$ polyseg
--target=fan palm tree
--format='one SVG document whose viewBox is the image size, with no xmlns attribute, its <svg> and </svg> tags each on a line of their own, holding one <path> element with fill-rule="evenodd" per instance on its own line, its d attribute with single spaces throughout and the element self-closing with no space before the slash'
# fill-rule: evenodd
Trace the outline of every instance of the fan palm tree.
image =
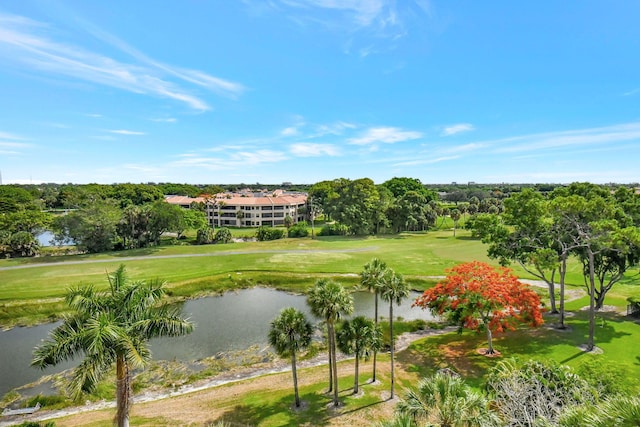
<svg viewBox="0 0 640 427">
<path fill-rule="evenodd" d="M 374 258 L 365 265 L 363 270 L 360 274 L 360 287 L 374 293 L 374 318 L 375 326 L 378 327 L 378 306 L 379 288 L 383 279 L 384 273 L 387 269 L 386 263 L 383 262 L 377 258 Z M 377 349 L 375 349 L 373 353 L 373 371 L 372 382 L 376 382 L 376 373 Z"/>
<path fill-rule="evenodd" d="M 393 322 L 393 304 L 400 305 L 402 301 L 409 296 L 410 290 L 409 286 L 400 274 L 397 274 L 390 268 L 386 270 L 379 290 L 381 298 L 385 301 L 389 302 L 389 316 L 390 338 L 391 372 L 391 393 L 390 398 L 394 399 L 394 345 Z"/>
<path fill-rule="evenodd" d="M 355 356 L 355 365 L 354 394 L 359 393 L 359 362 L 361 358 L 366 358 L 382 347 L 382 334 L 380 329 L 372 320 L 362 316 L 358 316 L 350 320 L 345 320 L 337 335 L 338 347 L 343 353 Z"/>
<path fill-rule="evenodd" d="M 437 373 L 431 377 L 420 380 L 417 389 L 409 390 L 406 397 L 397 404 L 398 415 L 411 417 L 416 424 L 433 425 L 449 427 L 496 426 L 501 424 L 499 416 L 489 409 L 488 401 L 479 393 L 474 391 L 458 376 L 447 373 Z"/>
<path fill-rule="evenodd" d="M 311 309 L 312 314 L 317 317 L 322 318 L 326 322 L 327 328 L 329 355 L 329 366 L 330 370 L 329 379 L 329 392 L 333 391 L 334 395 L 334 405 L 339 406 L 338 393 L 338 381 L 337 376 L 336 353 L 335 323 L 344 315 L 350 315 L 353 311 L 353 299 L 343 286 L 336 282 L 320 278 L 309 292 L 307 298 L 307 302 Z"/>
<path fill-rule="evenodd" d="M 116 390 L 117 412 L 115 421 L 120 426 L 128 426 L 131 402 L 131 370 L 147 364 L 152 356 L 147 343 L 152 338 L 166 336 L 180 336 L 191 332 L 194 326 L 190 321 L 181 317 L 178 308 L 160 303 L 165 293 L 164 282 L 155 281 L 148 283 L 140 281 L 132 282 L 127 280 L 123 264 L 113 273 L 108 275 L 109 289 L 105 291 L 97 291 L 93 286 L 71 289 L 66 296 L 66 302 L 75 312 L 65 317 L 62 324 L 52 331 L 49 339 L 35 349 L 32 365 L 43 368 L 77 357 L 85 357 L 74 372 L 69 389 L 77 399 L 83 391 L 93 391 L 101 377 L 116 364 Z"/>
<path fill-rule="evenodd" d="M 289 307 L 282 310 L 278 316 L 271 323 L 271 328 L 269 332 L 269 341 L 276 351 L 282 357 L 291 357 L 292 374 L 294 383 L 295 403 L 295 407 L 300 407 L 300 402 L 298 390 L 296 363 L 296 353 L 308 347 L 311 343 L 313 331 L 313 327 L 302 312 L 292 307 Z"/>
</svg>

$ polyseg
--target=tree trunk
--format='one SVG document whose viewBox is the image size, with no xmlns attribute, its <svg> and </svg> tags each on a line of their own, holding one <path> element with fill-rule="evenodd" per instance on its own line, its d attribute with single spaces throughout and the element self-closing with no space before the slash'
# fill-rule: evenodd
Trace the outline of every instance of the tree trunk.
<svg viewBox="0 0 640 427">
<path fill-rule="evenodd" d="M 390 344 L 391 366 L 391 382 L 390 399 L 394 399 L 394 346 L 393 323 L 393 302 L 390 302 L 390 308 L 389 312 L 390 316 L 389 320 L 390 330 Z"/>
<path fill-rule="evenodd" d="M 374 308 L 375 306 L 374 313 L 374 321 L 376 330 L 377 330 L 378 324 L 378 293 L 376 290 L 375 295 L 375 297 L 374 302 L 375 300 Z M 377 354 L 377 350 L 374 350 L 373 357 L 373 373 L 372 382 L 375 383 L 376 379 L 376 370 Z"/>
<path fill-rule="evenodd" d="M 588 253 L 589 269 L 589 289 L 590 299 L 589 322 L 589 336 L 586 351 L 592 351 L 595 346 L 595 341 L 594 337 L 595 333 L 595 285 L 594 259 L 594 255 L 591 248 L 587 248 Z"/>
<path fill-rule="evenodd" d="M 359 352 L 356 352 L 355 357 L 355 370 L 354 389 L 354 394 L 357 394 L 359 390 Z"/>
<path fill-rule="evenodd" d="M 565 322 L 564 324 L 565 318 L 565 288 L 566 266 L 566 255 L 563 254 L 560 270 L 560 309 L 559 311 L 560 315 L 560 319 L 558 329 L 565 329 L 566 327 Z"/>
<path fill-rule="evenodd" d="M 597 311 L 603 308 L 606 295 L 606 293 L 604 292 L 602 292 L 595 297 L 595 310 Z M 595 287 L 594 285 L 593 290 L 595 293 Z"/>
<path fill-rule="evenodd" d="M 336 350 L 335 331 L 333 323 L 331 326 L 332 344 L 332 369 L 333 383 L 332 388 L 333 386 L 334 400 L 334 406 L 339 406 L 338 389 L 337 363 Z"/>
<path fill-rule="evenodd" d="M 488 347 L 486 353 L 487 354 L 493 354 L 495 353 L 494 349 L 492 345 L 492 334 L 491 330 L 487 324 L 486 326 L 487 333 Z"/>
<path fill-rule="evenodd" d="M 556 304 L 555 292 L 555 288 L 553 278 L 553 274 L 552 277 L 551 281 L 547 283 L 548 285 L 549 296 L 551 309 L 549 314 L 557 314 L 558 312 Z"/>
<path fill-rule="evenodd" d="M 116 363 L 117 384 L 116 395 L 117 405 L 116 422 L 119 427 L 128 427 L 129 425 L 130 388 L 130 378 L 128 365 L 123 355 L 118 355 Z"/>
<path fill-rule="evenodd" d="M 331 329 L 328 321 L 327 324 L 328 346 L 329 366 L 329 388 L 327 392 L 330 393 L 333 391 L 333 346 L 332 342 Z"/>
<path fill-rule="evenodd" d="M 291 357 L 292 373 L 294 385 L 295 403 L 295 405 L 298 409 L 300 406 L 300 402 L 298 388 L 297 374 L 296 365 L 296 356 L 295 351 L 292 351 Z"/>
</svg>

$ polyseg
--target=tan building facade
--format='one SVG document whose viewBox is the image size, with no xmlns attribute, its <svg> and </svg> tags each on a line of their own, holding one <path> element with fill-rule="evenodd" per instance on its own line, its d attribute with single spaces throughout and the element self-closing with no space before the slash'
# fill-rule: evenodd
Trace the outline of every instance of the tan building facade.
<svg viewBox="0 0 640 427">
<path fill-rule="evenodd" d="M 303 193 L 289 193 L 282 190 L 277 190 L 270 192 L 253 192 L 247 191 L 235 193 L 221 193 L 211 197 L 201 197 L 193 198 L 181 196 L 166 196 L 165 199 L 168 203 L 178 205 L 184 208 L 190 208 L 193 202 L 204 204 L 207 218 L 210 225 L 214 227 L 249 227 L 272 226 L 282 226 L 286 216 L 290 216 L 295 223 L 305 220 L 303 209 L 306 205 L 307 195 Z"/>
</svg>

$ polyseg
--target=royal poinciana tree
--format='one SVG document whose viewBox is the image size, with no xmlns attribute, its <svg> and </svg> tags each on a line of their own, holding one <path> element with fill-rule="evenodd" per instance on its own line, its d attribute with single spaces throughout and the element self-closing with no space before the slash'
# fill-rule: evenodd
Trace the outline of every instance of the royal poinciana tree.
<svg viewBox="0 0 640 427">
<path fill-rule="evenodd" d="M 487 354 L 495 353 L 492 343 L 492 333 L 501 332 L 507 329 L 512 330 L 519 324 L 528 324 L 532 326 L 540 326 L 543 322 L 539 296 L 526 285 L 520 282 L 509 268 L 495 268 L 485 263 L 473 261 L 461 264 L 449 270 L 445 280 L 427 291 L 414 302 L 414 306 L 430 309 L 433 313 L 443 317 L 459 326 L 460 331 L 465 328 L 476 331 L 486 331 L 488 343 Z"/>
</svg>

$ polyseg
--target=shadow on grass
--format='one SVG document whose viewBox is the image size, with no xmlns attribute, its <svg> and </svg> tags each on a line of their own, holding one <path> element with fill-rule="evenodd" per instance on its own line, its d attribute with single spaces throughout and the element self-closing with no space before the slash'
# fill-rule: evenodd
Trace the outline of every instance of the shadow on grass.
<svg viewBox="0 0 640 427">
<path fill-rule="evenodd" d="M 157 254 L 162 246 L 155 246 L 157 247 L 152 247 L 137 249 L 132 249 L 109 253 L 109 255 L 119 258 L 124 257 L 124 258 L 129 257 L 145 256 Z"/>
<path fill-rule="evenodd" d="M 415 342 L 406 350 L 398 354 L 398 360 L 408 372 L 414 372 L 423 376 L 430 375 L 440 368 L 451 368 L 468 379 L 474 378 L 479 380 L 498 359 L 490 359 L 478 354 L 476 349 L 486 346 L 486 336 L 466 331 L 461 334 L 454 332 L 442 335 L 432 336 Z M 589 330 L 588 312 L 578 312 L 566 322 L 571 326 L 571 330 L 559 330 L 543 326 L 539 328 L 524 328 L 494 335 L 494 347 L 505 357 L 517 356 L 535 359 L 554 358 L 561 354 L 563 359 L 558 362 L 564 364 L 591 353 L 579 350 L 579 346 L 587 342 Z M 595 334 L 595 345 L 611 344 L 617 340 L 632 335 L 618 326 L 626 320 L 624 316 L 612 313 L 597 314 Z M 564 346 L 564 350 L 558 351 L 559 346 Z"/>
<path fill-rule="evenodd" d="M 359 402 L 360 397 L 353 396 L 353 387 L 343 389 L 339 391 L 340 406 L 333 407 L 333 393 L 311 392 L 299 395 L 302 403 L 302 408 L 295 408 L 293 396 L 288 396 L 275 400 L 270 400 L 266 402 L 256 402 L 252 404 L 239 404 L 228 410 L 218 418 L 207 423 L 212 424 L 219 422 L 224 422 L 233 426 L 240 425 L 259 425 L 263 423 L 282 426 L 292 426 L 309 425 L 318 426 L 331 424 L 330 420 L 347 414 L 351 414 L 386 402 L 380 399 L 373 401 L 369 398 Z M 360 385 L 366 387 L 370 385 L 364 380 Z"/>
<path fill-rule="evenodd" d="M 310 393 L 299 396 L 304 406 L 299 409 L 295 408 L 292 396 L 287 396 L 277 400 L 271 401 L 267 404 L 240 404 L 227 411 L 220 417 L 212 421 L 211 425 L 221 421 L 233 425 L 258 425 L 264 421 L 280 415 L 276 425 L 295 427 L 304 424 L 313 425 L 323 425 L 327 423 L 330 417 L 330 412 L 327 408 L 331 401 L 331 397 L 324 394 L 314 393 Z M 275 425 L 275 418 L 271 423 Z"/>
</svg>

